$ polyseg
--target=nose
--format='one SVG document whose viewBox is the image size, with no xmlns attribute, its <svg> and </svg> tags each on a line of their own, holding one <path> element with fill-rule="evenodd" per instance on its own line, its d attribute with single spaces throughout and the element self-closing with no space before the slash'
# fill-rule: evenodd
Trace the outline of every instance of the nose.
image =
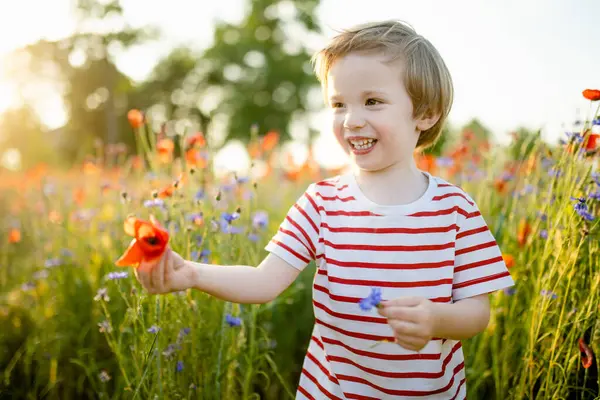
<svg viewBox="0 0 600 400">
<path fill-rule="evenodd" d="M 345 116 L 343 125 L 345 129 L 350 130 L 354 130 L 362 128 L 365 126 L 366 122 L 363 115 L 357 110 L 353 110 L 349 108 L 348 109 Z"/>
</svg>

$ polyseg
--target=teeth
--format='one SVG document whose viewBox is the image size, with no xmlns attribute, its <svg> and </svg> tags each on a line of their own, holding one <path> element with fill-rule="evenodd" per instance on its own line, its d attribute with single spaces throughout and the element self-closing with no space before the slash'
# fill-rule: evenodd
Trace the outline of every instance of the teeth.
<svg viewBox="0 0 600 400">
<path fill-rule="evenodd" d="M 369 138 L 369 139 L 349 140 L 349 141 L 355 149 L 363 150 L 372 147 L 375 141 L 374 139 Z"/>
<path fill-rule="evenodd" d="M 374 141 L 375 140 L 370 138 L 368 139 L 350 140 L 350 142 L 354 145 L 361 145 L 368 144 Z"/>
</svg>

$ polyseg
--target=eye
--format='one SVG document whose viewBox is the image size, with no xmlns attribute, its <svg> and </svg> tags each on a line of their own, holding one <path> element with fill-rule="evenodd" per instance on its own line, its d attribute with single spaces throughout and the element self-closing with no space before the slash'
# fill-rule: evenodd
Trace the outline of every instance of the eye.
<svg viewBox="0 0 600 400">
<path fill-rule="evenodd" d="M 339 102 L 336 102 L 332 103 L 331 107 L 334 108 L 340 108 L 344 106 L 343 103 Z"/>
<path fill-rule="evenodd" d="M 382 103 L 381 101 L 376 99 L 370 98 L 369 100 L 368 98 L 365 104 L 368 106 L 376 105 Z"/>
</svg>

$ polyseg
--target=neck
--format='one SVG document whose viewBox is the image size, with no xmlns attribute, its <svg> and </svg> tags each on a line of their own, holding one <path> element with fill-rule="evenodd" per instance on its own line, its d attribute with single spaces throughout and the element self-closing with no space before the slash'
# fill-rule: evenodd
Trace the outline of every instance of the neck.
<svg viewBox="0 0 600 400">
<path fill-rule="evenodd" d="M 413 159 L 403 165 L 399 163 L 378 171 L 367 171 L 354 168 L 357 183 L 363 192 L 372 200 L 379 204 L 386 205 L 391 205 L 406 204 L 416 200 L 426 191 L 428 184 L 428 180 L 417 167 Z M 403 190 L 392 190 L 400 188 Z"/>
</svg>

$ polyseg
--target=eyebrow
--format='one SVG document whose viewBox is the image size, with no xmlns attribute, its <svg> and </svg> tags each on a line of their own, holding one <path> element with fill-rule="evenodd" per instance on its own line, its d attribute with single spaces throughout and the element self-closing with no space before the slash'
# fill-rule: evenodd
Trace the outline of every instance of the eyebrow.
<svg viewBox="0 0 600 400">
<path fill-rule="evenodd" d="M 368 91 L 363 91 L 361 94 L 362 97 L 370 96 L 375 95 L 380 96 L 384 95 L 382 91 L 374 90 L 366 90 Z M 339 99 L 341 96 L 335 94 L 329 97 L 330 102 L 331 101 L 334 101 Z"/>
</svg>

